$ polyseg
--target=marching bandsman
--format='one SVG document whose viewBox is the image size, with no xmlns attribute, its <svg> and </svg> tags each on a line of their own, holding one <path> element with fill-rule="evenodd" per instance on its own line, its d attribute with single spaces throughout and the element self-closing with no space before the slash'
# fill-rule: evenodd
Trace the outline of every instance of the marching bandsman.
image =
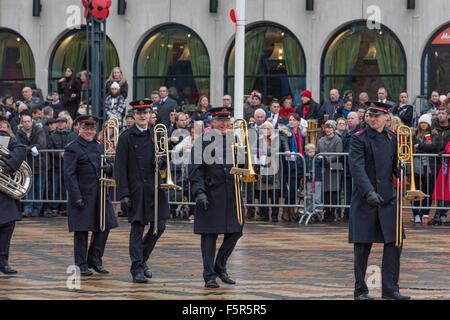
<svg viewBox="0 0 450 320">
<path fill-rule="evenodd" d="M 212 129 L 223 138 L 215 148 L 223 148 L 222 158 L 209 165 L 205 160 L 206 154 L 202 154 L 206 148 L 210 150 L 210 144 L 218 139 L 211 139 L 212 141 L 197 139 L 192 152 L 192 160 L 189 171 L 189 178 L 191 182 L 191 188 L 196 201 L 194 225 L 194 234 L 201 234 L 201 247 L 203 262 L 203 277 L 207 288 L 219 288 L 215 278 L 219 277 L 224 283 L 235 284 L 234 280 L 228 275 L 226 267 L 227 261 L 242 234 L 243 226 L 238 223 L 236 204 L 237 205 L 234 178 L 230 171 L 234 163 L 225 160 L 232 154 L 233 132 L 227 130 L 231 124 L 232 108 L 228 107 L 211 108 L 212 122 Z M 224 234 L 224 239 L 216 257 L 216 241 L 219 234 Z M 202 149 L 201 163 L 195 159 L 198 147 Z M 227 135 L 231 135 L 227 140 Z"/>
<path fill-rule="evenodd" d="M 394 132 L 386 128 L 386 122 L 388 118 L 388 111 L 391 106 L 381 102 L 368 101 L 368 126 L 351 136 L 349 156 L 349 165 L 354 183 L 354 188 L 352 194 L 349 222 L 349 242 L 354 244 L 354 262 L 355 282 L 354 299 L 359 300 L 374 300 L 369 294 L 365 279 L 368 259 L 373 243 L 384 243 L 382 267 L 382 298 L 387 299 L 405 300 L 411 298 L 399 293 L 399 279 L 401 247 L 396 247 L 396 193 L 393 182 L 393 175 L 397 176 L 397 138 Z"/>
<path fill-rule="evenodd" d="M 20 205 L 19 201 L 14 199 L 4 192 L 5 191 L 0 190 L 0 203 L 2 207 L 0 217 L 0 272 L 7 274 L 14 274 L 18 272 L 11 268 L 8 263 L 10 243 L 15 227 L 15 222 L 21 220 L 22 216 L 20 210 Z M 3 161 L 3 164 L 0 168 L 1 174 L 10 176 L 19 169 L 23 161 L 26 160 L 27 151 L 25 146 L 19 143 L 6 132 L 0 131 L 0 136 L 3 140 L 9 138 L 8 145 L 2 146 L 9 150 L 9 155 L 4 155 L 0 156 Z"/>
<path fill-rule="evenodd" d="M 108 195 L 107 197 L 105 231 L 101 232 L 100 227 L 100 208 L 99 204 L 100 194 L 100 173 L 102 168 L 107 176 L 111 176 L 114 168 L 109 162 L 102 166 L 101 157 L 104 153 L 104 145 L 96 139 L 96 126 L 98 118 L 91 116 L 81 116 L 78 118 L 79 124 L 79 136 L 67 145 L 64 154 L 64 179 L 68 193 L 68 218 L 69 232 L 74 232 L 74 249 L 75 263 L 80 269 L 81 275 L 89 276 L 93 274 L 88 268 L 92 268 L 97 272 L 103 274 L 110 273 L 103 267 L 102 259 L 110 229 L 119 226 Z M 88 231 L 93 232 L 88 250 Z"/>
<path fill-rule="evenodd" d="M 158 222 L 154 218 L 155 162 L 154 131 L 149 124 L 151 113 L 151 100 L 144 99 L 131 102 L 135 120 L 135 124 L 120 135 L 116 152 L 115 165 L 115 176 L 122 210 L 128 214 L 128 221 L 131 225 L 129 251 L 131 262 L 131 274 L 135 283 L 145 283 L 149 281 L 145 278 L 151 278 L 152 274 L 147 264 L 149 258 L 158 240 L 164 232 L 169 213 L 168 197 L 166 191 L 158 190 Z M 150 222 L 150 228 L 143 238 L 145 226 Z M 156 223 L 158 231 L 156 235 L 152 234 Z M 158 173 L 158 186 L 163 182 Z"/>
</svg>

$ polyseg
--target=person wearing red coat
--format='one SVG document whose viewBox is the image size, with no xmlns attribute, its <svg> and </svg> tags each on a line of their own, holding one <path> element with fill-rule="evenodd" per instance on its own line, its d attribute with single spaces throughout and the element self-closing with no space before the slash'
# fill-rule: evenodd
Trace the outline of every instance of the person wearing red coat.
<svg viewBox="0 0 450 320">
<path fill-rule="evenodd" d="M 448 207 L 450 204 L 450 200 L 449 169 L 449 157 L 444 157 L 442 161 L 442 165 L 440 169 L 437 177 L 434 191 L 432 195 L 432 198 L 437 200 L 437 204 L 444 207 Z M 432 224 L 441 224 L 446 223 L 447 209 L 437 209 L 435 215 L 433 218 Z M 445 149 L 445 153 L 450 155 L 450 140 L 447 138 L 447 143 Z"/>
<path fill-rule="evenodd" d="M 283 117 L 284 117 L 288 118 L 290 114 L 295 113 L 295 110 L 293 106 L 292 108 L 292 97 L 290 96 L 286 96 L 288 97 L 283 98 L 281 102 L 282 107 L 279 112 L 279 114 Z"/>
</svg>

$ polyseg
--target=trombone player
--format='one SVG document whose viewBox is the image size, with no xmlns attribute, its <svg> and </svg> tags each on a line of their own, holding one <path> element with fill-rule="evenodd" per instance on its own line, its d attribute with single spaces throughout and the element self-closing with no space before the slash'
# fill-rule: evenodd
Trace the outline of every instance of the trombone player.
<svg viewBox="0 0 450 320">
<path fill-rule="evenodd" d="M 110 272 L 103 268 L 102 259 L 110 229 L 117 227 L 118 223 L 113 210 L 111 200 L 107 196 L 106 201 L 104 232 L 100 226 L 100 177 L 101 169 L 109 177 L 113 171 L 112 164 L 108 162 L 102 164 L 101 158 L 104 153 L 104 145 L 96 139 L 96 128 L 98 117 L 87 115 L 78 117 L 79 129 L 79 136 L 66 146 L 64 156 L 64 177 L 68 194 L 68 219 L 69 231 L 74 233 L 74 253 L 75 263 L 80 269 L 80 274 L 86 276 L 92 275 L 90 268 L 103 275 Z M 92 232 L 90 244 L 88 249 L 88 231 Z"/>
<path fill-rule="evenodd" d="M 157 138 L 149 124 L 151 113 L 151 100 L 146 99 L 129 102 L 133 109 L 135 124 L 120 135 L 116 152 L 115 165 L 115 175 L 122 211 L 127 212 L 128 220 L 131 225 L 129 248 L 131 264 L 130 272 L 135 283 L 147 283 L 152 274 L 147 262 L 158 240 L 164 232 L 169 213 L 169 209 L 167 193 L 163 190 L 158 190 L 157 204 L 155 201 L 155 189 L 161 185 L 161 178 L 158 172 L 159 181 L 155 181 L 155 143 Z M 145 226 L 150 222 L 150 228 L 144 237 Z M 155 208 L 158 216 L 155 222 Z M 154 235 L 155 227 L 157 231 Z"/>
<path fill-rule="evenodd" d="M 212 131 L 214 137 L 211 142 L 216 143 L 215 150 L 222 149 L 223 153 L 219 156 L 215 155 L 218 161 L 211 165 L 206 163 L 204 151 L 211 148 L 209 139 L 198 138 L 191 153 L 192 159 L 189 169 L 189 177 L 192 193 L 195 197 L 196 203 L 194 226 L 194 234 L 201 234 L 201 247 L 203 262 L 203 276 L 206 288 L 218 288 L 217 277 L 227 284 L 235 284 L 234 280 L 228 275 L 226 267 L 228 259 L 242 234 L 243 226 L 242 220 L 240 225 L 237 213 L 237 204 L 241 202 L 241 195 L 237 193 L 233 174 L 229 174 L 234 164 L 226 161 L 232 154 L 233 134 L 231 130 L 227 131 L 231 124 L 232 108 L 228 107 L 220 107 L 210 109 L 212 117 Z M 219 234 L 224 234 L 224 239 L 216 257 L 216 241 Z M 201 161 L 196 160 L 196 154 L 201 154 Z M 240 219 L 242 219 L 243 206 L 241 206 L 241 214 Z M 195 151 L 201 148 L 201 152 Z"/>
<path fill-rule="evenodd" d="M 367 101 L 368 108 L 367 113 L 369 117 L 368 126 L 351 136 L 349 156 L 349 165 L 354 184 L 349 215 L 349 242 L 354 244 L 354 261 L 355 283 L 354 296 L 355 300 L 374 300 L 369 294 L 365 279 L 368 259 L 373 243 L 384 243 L 382 267 L 382 299 L 407 300 L 411 297 L 400 294 L 398 285 L 400 268 L 400 258 L 402 246 L 396 247 L 396 232 L 397 228 L 396 213 L 396 193 L 393 182 L 393 175 L 397 176 L 398 154 L 397 137 L 394 132 L 386 128 L 386 122 L 390 105 L 381 102 Z"/>
</svg>

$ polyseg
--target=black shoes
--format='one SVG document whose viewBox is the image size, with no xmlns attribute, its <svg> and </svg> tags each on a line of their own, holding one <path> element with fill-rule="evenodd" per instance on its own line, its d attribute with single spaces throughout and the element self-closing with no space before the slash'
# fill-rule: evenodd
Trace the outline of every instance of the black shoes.
<svg viewBox="0 0 450 320">
<path fill-rule="evenodd" d="M 89 276 L 93 275 L 93 272 L 88 269 L 84 270 L 82 270 L 80 271 L 80 275 L 85 276 Z"/>
<path fill-rule="evenodd" d="M 403 295 L 398 292 L 392 292 L 394 293 L 386 294 L 382 294 L 382 299 L 399 300 L 409 300 L 412 298 L 409 296 Z"/>
<path fill-rule="evenodd" d="M 133 282 L 136 283 L 147 283 L 148 281 L 145 277 L 143 273 L 140 273 L 134 276 L 133 277 Z"/>
<path fill-rule="evenodd" d="M 256 221 L 269 221 L 269 218 L 267 217 L 262 216 L 258 216 L 256 219 Z"/>
<path fill-rule="evenodd" d="M 218 273 L 218 276 L 224 283 L 229 284 L 235 284 L 236 282 L 231 278 L 230 278 L 228 274 L 224 272 L 225 273 Z"/>
<path fill-rule="evenodd" d="M 219 288 L 219 284 L 215 281 L 217 280 L 209 280 L 205 283 L 205 287 L 208 288 Z"/>
<path fill-rule="evenodd" d="M 356 296 L 355 295 L 354 300 L 374 300 L 375 298 L 371 296 L 367 293 L 365 293 L 358 296 Z"/>
<path fill-rule="evenodd" d="M 148 267 L 144 270 L 144 276 L 147 278 L 152 278 L 152 273 Z"/>
<path fill-rule="evenodd" d="M 97 273 L 104 274 L 109 274 L 109 271 L 105 269 L 104 268 L 102 265 L 89 265 L 89 268 L 93 268 Z"/>
<path fill-rule="evenodd" d="M 0 268 L 0 272 L 1 272 L 5 274 L 14 274 L 18 273 L 18 271 L 13 269 L 8 265 L 1 267 Z"/>
</svg>

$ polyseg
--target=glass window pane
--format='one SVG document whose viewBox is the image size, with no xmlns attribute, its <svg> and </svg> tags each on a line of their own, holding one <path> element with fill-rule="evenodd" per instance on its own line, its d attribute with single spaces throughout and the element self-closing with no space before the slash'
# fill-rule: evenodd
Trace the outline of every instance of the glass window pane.
<svg viewBox="0 0 450 320">
<path fill-rule="evenodd" d="M 327 51 L 325 52 L 322 79 L 322 100 L 329 100 L 329 91 L 334 88 L 338 89 L 342 95 L 345 90 L 351 89 L 357 94 L 362 91 L 369 92 L 369 97 L 376 99 L 376 94 L 371 96 L 370 92 L 377 90 L 381 84 L 388 90 L 391 100 L 397 100 L 401 91 L 405 89 L 406 82 L 404 81 L 404 77 L 399 78 L 395 76 L 404 76 L 406 72 L 405 57 L 401 44 L 395 35 L 382 25 L 381 29 L 368 29 L 365 22 L 358 22 L 348 26 L 338 33 L 330 40 Z M 380 76 L 370 78 L 358 77 L 363 75 Z M 394 78 L 388 75 L 395 75 Z"/>
<path fill-rule="evenodd" d="M 182 26 L 171 26 L 164 27 L 151 34 L 142 44 L 137 56 L 135 75 L 136 85 L 136 97 L 140 98 L 145 97 L 150 97 L 152 91 L 158 90 L 160 86 L 164 85 L 169 88 L 169 94 L 182 105 L 187 104 L 193 104 L 197 102 L 199 96 L 204 95 L 209 96 L 210 78 L 210 60 L 206 48 L 200 38 L 191 30 Z"/>
<path fill-rule="evenodd" d="M 78 75 L 82 71 L 87 69 L 86 50 L 86 31 L 84 27 L 82 29 L 69 32 L 58 43 L 53 53 L 51 60 L 51 67 L 49 71 L 49 92 L 57 89 L 57 80 L 64 76 L 64 73 L 67 67 L 72 67 Z M 107 37 L 106 42 L 106 71 L 102 71 L 103 78 L 106 80 L 114 67 L 120 66 L 117 52 L 111 40 Z M 102 55 L 100 60 L 103 60 Z"/>
<path fill-rule="evenodd" d="M 35 61 L 31 50 L 27 42 L 18 34 L 12 31 L 4 29 L 0 29 L 0 96 L 4 96 L 10 94 L 17 98 L 21 97 L 21 90 L 23 86 L 32 82 L 35 82 Z"/>
<path fill-rule="evenodd" d="M 272 97 L 281 97 L 289 94 L 293 95 L 296 91 L 301 92 L 305 87 L 305 82 L 298 79 L 303 79 L 305 74 L 305 60 L 303 51 L 296 37 L 289 31 L 281 26 L 269 25 L 264 25 L 251 28 L 246 32 L 245 57 L 245 67 L 244 94 L 249 94 L 252 90 L 256 89 L 262 92 L 263 96 L 271 100 Z M 225 91 L 233 95 L 234 87 L 233 78 L 229 77 L 234 75 L 235 59 L 235 48 L 234 43 L 230 49 L 226 66 L 225 75 L 226 79 L 225 84 Z"/>
</svg>

